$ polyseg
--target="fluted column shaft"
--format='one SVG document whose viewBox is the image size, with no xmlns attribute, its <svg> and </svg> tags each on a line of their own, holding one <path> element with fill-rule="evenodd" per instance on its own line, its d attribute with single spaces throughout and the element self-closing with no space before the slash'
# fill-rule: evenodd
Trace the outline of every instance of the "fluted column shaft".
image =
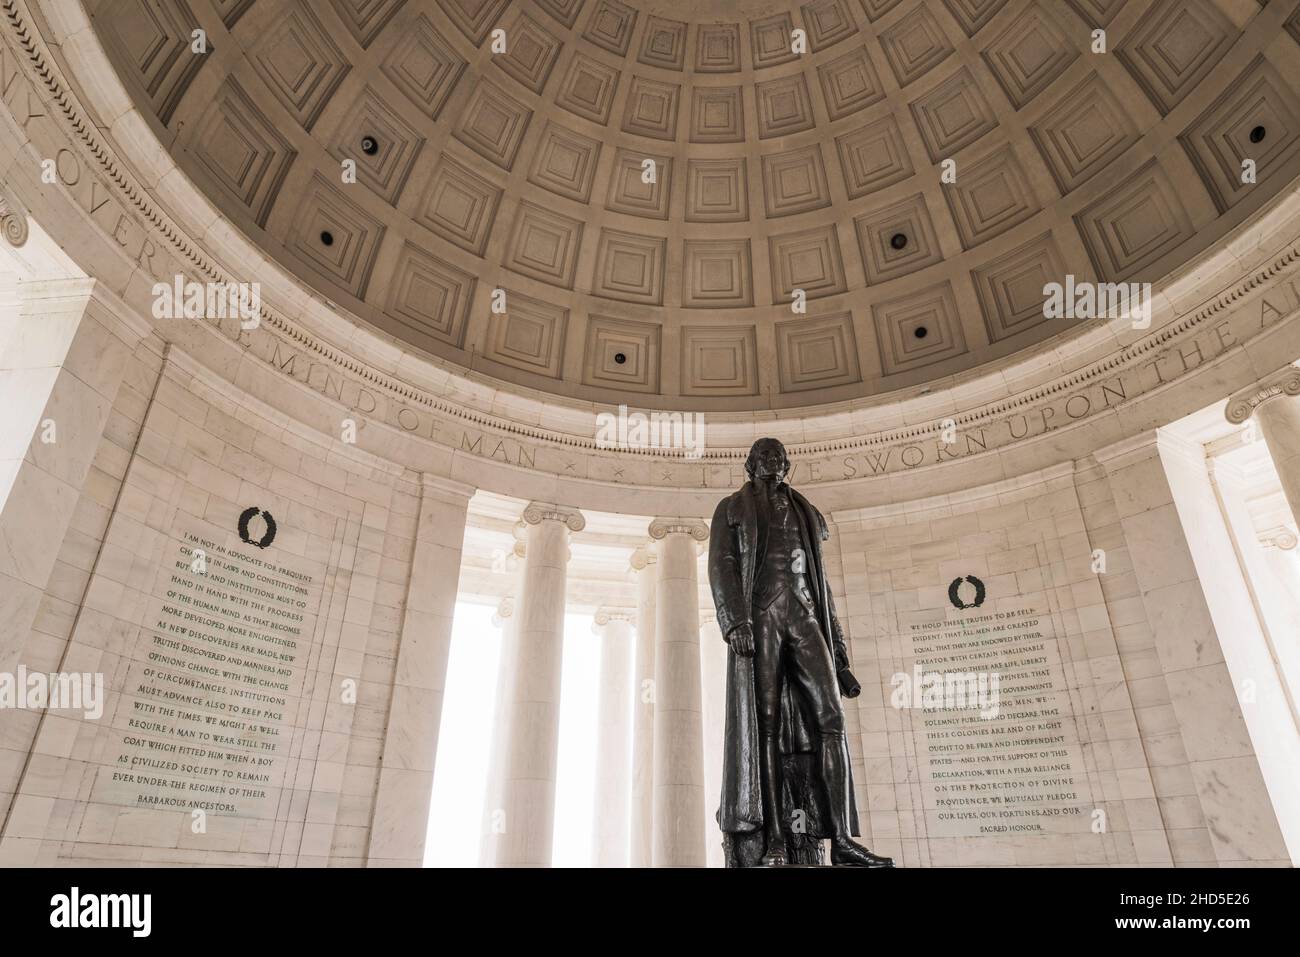
<svg viewBox="0 0 1300 957">
<path fill-rule="evenodd" d="M 495 866 L 550 867 L 552 853 L 561 678 L 569 533 L 584 528 L 584 518 L 575 510 L 533 503 L 522 515 L 528 526 L 512 662 L 502 663 L 511 670 L 509 681 L 510 694 L 504 704 L 508 711 L 502 783 L 502 832 L 493 835 Z"/>
<path fill-rule="evenodd" d="M 1300 399 L 1289 396 L 1282 396 L 1265 403 L 1256 412 L 1260 427 L 1276 469 L 1285 495 L 1294 517 L 1300 517 Z"/>
<path fill-rule="evenodd" d="M 630 835 L 630 867 L 650 867 L 653 829 L 654 705 L 654 690 L 656 643 L 655 639 L 657 596 L 657 558 L 650 548 L 642 546 L 633 553 L 631 563 L 637 582 L 636 642 L 633 669 L 631 802 L 629 823 Z"/>
<path fill-rule="evenodd" d="M 697 543 L 707 539 L 707 529 L 699 520 L 657 519 L 651 524 L 651 536 L 659 541 L 656 637 L 654 736 L 654 776 L 652 862 L 654 866 L 704 866 L 703 791 L 703 753 L 698 600 Z"/>
<path fill-rule="evenodd" d="M 492 622 L 500 631 L 500 652 L 498 661 L 495 706 L 489 754 L 480 848 L 480 866 L 489 867 L 495 863 L 496 847 L 495 834 L 499 834 L 504 826 L 503 790 L 508 734 L 509 709 L 507 703 L 512 693 L 513 665 L 517 657 L 515 634 L 516 619 L 514 615 L 516 600 L 512 595 L 501 599 Z M 520 542 L 517 553 L 523 555 L 523 546 Z"/>
<path fill-rule="evenodd" d="M 626 867 L 629 859 L 629 830 L 631 759 L 632 682 L 634 642 L 630 612 L 600 609 L 592 625 L 601 638 L 595 796 L 593 812 L 593 837 L 592 862 L 595 867 Z"/>
<path fill-rule="evenodd" d="M 1255 386 L 1229 399 L 1225 413 L 1230 422 L 1239 424 L 1254 416 L 1267 446 L 1293 517 L 1300 521 L 1300 397 L 1300 368 L 1287 366 L 1262 380 Z"/>
</svg>

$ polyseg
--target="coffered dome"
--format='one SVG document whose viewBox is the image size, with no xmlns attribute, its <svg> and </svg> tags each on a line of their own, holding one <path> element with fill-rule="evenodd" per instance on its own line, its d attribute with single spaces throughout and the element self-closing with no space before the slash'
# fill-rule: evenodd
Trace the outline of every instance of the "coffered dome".
<svg viewBox="0 0 1300 957">
<path fill-rule="evenodd" d="M 1044 318 L 1043 284 L 1076 279 L 1158 282 L 1223 238 L 1300 174 L 1300 14 L 1279 31 L 1254 0 L 822 0 L 808 2 L 614 0 L 103 0 L 87 5 L 110 57 L 180 167 L 238 229 L 335 307 L 411 349 L 493 378 L 575 398 L 716 410 L 800 407 L 928 385 L 1082 328 L 1076 321 Z M 193 30 L 203 29 L 207 52 L 191 53 Z M 1243 182 L 1243 160 L 1254 161 L 1255 183 Z M 504 311 L 492 310 L 495 289 L 504 290 Z"/>
</svg>

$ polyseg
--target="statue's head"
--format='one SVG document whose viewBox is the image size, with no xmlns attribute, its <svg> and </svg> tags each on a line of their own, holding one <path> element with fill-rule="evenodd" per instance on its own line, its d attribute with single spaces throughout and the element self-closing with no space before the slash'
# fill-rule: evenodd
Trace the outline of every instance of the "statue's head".
<svg viewBox="0 0 1300 957">
<path fill-rule="evenodd" d="M 751 481 L 759 480 L 780 482 L 784 481 L 790 467 L 790 462 L 782 443 L 774 438 L 767 437 L 757 440 L 752 446 L 745 465 L 746 474 Z"/>
</svg>

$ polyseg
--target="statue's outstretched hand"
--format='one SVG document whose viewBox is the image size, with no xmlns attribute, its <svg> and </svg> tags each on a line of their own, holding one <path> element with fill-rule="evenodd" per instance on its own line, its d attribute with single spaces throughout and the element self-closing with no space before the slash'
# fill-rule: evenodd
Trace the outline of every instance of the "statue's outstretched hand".
<svg viewBox="0 0 1300 957">
<path fill-rule="evenodd" d="M 735 653 L 743 657 L 752 657 L 754 653 L 754 639 L 752 627 L 749 623 L 743 623 L 738 625 L 730 632 L 728 640 L 731 648 Z"/>
</svg>

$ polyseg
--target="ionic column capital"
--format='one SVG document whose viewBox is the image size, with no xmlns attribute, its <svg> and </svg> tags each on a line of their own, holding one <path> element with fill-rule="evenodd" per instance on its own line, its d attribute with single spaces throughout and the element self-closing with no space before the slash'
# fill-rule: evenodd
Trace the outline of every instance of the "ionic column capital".
<svg viewBox="0 0 1300 957">
<path fill-rule="evenodd" d="M 0 190 L 0 233 L 11 246 L 20 247 L 26 243 L 29 233 L 26 210 L 6 191 Z"/>
<path fill-rule="evenodd" d="M 525 508 L 521 517 L 523 522 L 529 525 L 538 525 L 545 521 L 556 521 L 562 523 L 572 532 L 581 532 L 585 527 L 585 518 L 579 509 L 550 503 L 530 502 Z"/>
<path fill-rule="evenodd" d="M 621 621 L 631 624 L 635 618 L 635 614 L 631 609 L 602 606 L 598 608 L 593 617 L 592 629 L 595 634 L 603 634 L 606 625 L 612 622 Z"/>
<path fill-rule="evenodd" d="M 1267 401 L 1282 396 L 1300 396 L 1300 367 L 1293 365 L 1287 365 L 1249 387 L 1234 394 L 1229 398 L 1225 410 L 1225 416 L 1230 423 L 1239 425 L 1251 418 L 1257 409 Z"/>
<path fill-rule="evenodd" d="M 511 595 L 502 597 L 492 618 L 493 625 L 499 628 L 504 624 L 505 620 L 513 616 L 515 609 L 515 597 Z"/>
<path fill-rule="evenodd" d="M 1282 551 L 1290 551 L 1295 549 L 1300 542 L 1300 537 L 1291 529 L 1285 526 L 1279 526 L 1260 533 L 1259 538 L 1261 546 L 1276 548 Z"/>
<path fill-rule="evenodd" d="M 707 542 L 709 535 L 708 525 L 699 519 L 695 518 L 671 517 L 657 517 L 650 523 L 648 531 L 651 538 L 657 541 L 663 540 L 671 534 L 684 534 L 698 542 Z"/>
<path fill-rule="evenodd" d="M 647 545 L 643 545 L 637 547 L 632 553 L 629 559 L 629 563 L 632 570 L 639 572 L 644 570 L 652 564 L 657 563 L 657 556 L 652 548 Z"/>
</svg>

